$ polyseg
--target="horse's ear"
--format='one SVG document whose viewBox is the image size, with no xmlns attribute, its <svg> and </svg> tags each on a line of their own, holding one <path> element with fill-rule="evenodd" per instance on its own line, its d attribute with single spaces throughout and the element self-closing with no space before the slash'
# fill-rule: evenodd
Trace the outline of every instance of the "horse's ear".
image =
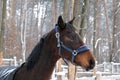
<svg viewBox="0 0 120 80">
<path fill-rule="evenodd" d="M 65 24 L 62 18 L 62 16 L 59 16 L 58 18 L 58 22 L 57 23 L 60 28 L 63 29 L 65 28 Z"/>
<path fill-rule="evenodd" d="M 69 22 L 72 26 L 75 19 L 75 16 L 73 19 L 68 22 L 68 24 Z"/>
</svg>

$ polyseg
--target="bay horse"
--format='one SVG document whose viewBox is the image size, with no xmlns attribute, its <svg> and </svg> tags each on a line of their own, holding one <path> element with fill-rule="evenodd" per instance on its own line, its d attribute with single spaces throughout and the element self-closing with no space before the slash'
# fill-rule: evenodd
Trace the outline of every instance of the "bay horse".
<svg viewBox="0 0 120 80">
<path fill-rule="evenodd" d="M 11 68 L 7 67 L 0 69 L 0 80 L 50 80 L 51 76 L 57 61 L 58 60 L 61 58 L 69 61 L 75 65 L 80 66 L 87 71 L 94 68 L 95 64 L 95 60 L 93 55 L 89 48 L 85 45 L 79 35 L 76 31 L 76 30 L 73 26 L 73 25 L 74 18 L 70 21 L 66 23 L 63 21 L 62 16 L 59 16 L 58 19 L 57 23 L 55 26 L 55 28 L 48 33 L 43 36 L 38 43 L 34 48 L 31 53 L 29 57 L 27 58 L 26 62 L 21 65 L 20 67 L 16 68 L 12 67 Z M 10 77 L 6 77 L 6 74 L 9 76 Z M 4 73 L 5 72 L 6 72 L 8 73 Z M 10 69 L 12 68 L 12 70 Z"/>
</svg>

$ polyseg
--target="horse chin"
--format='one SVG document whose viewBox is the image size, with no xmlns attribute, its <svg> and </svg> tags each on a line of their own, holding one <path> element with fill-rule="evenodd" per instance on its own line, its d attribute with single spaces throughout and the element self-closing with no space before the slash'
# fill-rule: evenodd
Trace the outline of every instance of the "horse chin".
<svg viewBox="0 0 120 80">
<path fill-rule="evenodd" d="M 83 70 L 88 71 L 92 69 L 94 69 L 85 64 L 84 64 L 81 66 Z"/>
<path fill-rule="evenodd" d="M 87 71 L 89 71 L 93 69 L 94 69 L 94 67 L 86 66 L 84 66 L 83 69 Z"/>
<path fill-rule="evenodd" d="M 79 64 L 75 64 L 76 66 L 80 66 L 84 71 L 89 71 L 89 70 L 86 64 L 81 64 L 83 65 Z"/>
</svg>

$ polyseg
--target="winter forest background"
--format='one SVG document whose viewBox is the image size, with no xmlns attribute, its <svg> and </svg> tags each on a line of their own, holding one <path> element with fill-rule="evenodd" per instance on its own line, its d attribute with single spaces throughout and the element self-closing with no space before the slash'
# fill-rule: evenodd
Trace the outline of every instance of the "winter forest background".
<svg viewBox="0 0 120 80">
<path fill-rule="evenodd" d="M 57 21 L 57 16 L 62 15 L 65 21 L 69 21 L 71 19 L 75 16 L 76 18 L 74 24 L 74 25 L 79 32 L 84 41 L 90 48 L 94 53 L 95 57 L 98 62 L 98 63 L 107 62 L 120 62 L 120 0 L 0 0 L 0 54 L 3 54 L 4 59 L 5 58 L 10 58 L 16 55 L 18 59 L 23 59 L 24 62 L 25 60 L 31 52 L 34 47 L 40 39 L 41 36 L 46 33 L 53 29 Z"/>
</svg>

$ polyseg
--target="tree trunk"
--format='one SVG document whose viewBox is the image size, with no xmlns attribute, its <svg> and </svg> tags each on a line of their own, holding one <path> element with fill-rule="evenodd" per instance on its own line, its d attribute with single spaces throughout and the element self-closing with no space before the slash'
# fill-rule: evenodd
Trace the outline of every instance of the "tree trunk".
<svg viewBox="0 0 120 80">
<path fill-rule="evenodd" d="M 40 8 L 41 4 L 41 0 L 39 0 L 38 9 L 37 13 L 38 15 L 37 19 L 38 21 L 37 28 L 38 26 L 38 41 L 39 41 L 41 36 L 40 33 L 40 26 L 39 24 L 40 20 L 39 22 L 40 18 L 39 20 L 40 15 L 39 15 L 41 11 L 40 12 L 41 6 Z M 34 9 L 33 11 L 34 7 L 33 5 L 32 9 L 32 13 L 33 15 L 33 13 Z M 31 21 L 33 20 L 33 16 L 32 15 Z M 32 23 L 31 26 L 32 28 Z M 31 36 L 31 38 L 32 38 L 32 37 Z"/>
<path fill-rule="evenodd" d="M 22 56 L 23 62 L 25 62 L 25 58 L 26 48 L 26 34 L 27 20 L 27 0 L 25 0 L 25 2 L 23 12 L 23 19 L 21 27 L 21 38 L 22 52 Z"/>
<path fill-rule="evenodd" d="M 74 25 L 78 31 L 80 28 L 80 16 L 81 12 L 80 14 L 81 10 L 80 12 L 81 2 L 80 4 L 81 0 L 73 0 L 73 7 L 74 5 L 73 9 L 74 7 L 73 12 L 73 16 L 77 17 L 76 18 L 74 22 Z"/>
<path fill-rule="evenodd" d="M 63 16 L 65 21 L 68 21 L 69 20 L 69 16 L 68 11 L 69 13 L 68 9 L 69 11 L 69 0 L 64 0 L 64 12 Z"/>
<path fill-rule="evenodd" d="M 55 24 L 57 20 L 56 21 L 57 17 L 57 0 L 53 0 L 53 13 L 52 11 L 53 15 L 53 25 L 51 26 L 55 26 Z"/>
<path fill-rule="evenodd" d="M 81 16 L 82 14 L 81 18 L 80 27 L 79 33 L 83 39 L 86 29 L 85 31 L 85 22 L 86 14 L 87 2 L 89 0 L 83 0 L 83 1 L 84 6 L 83 4 L 82 9 Z"/>
<path fill-rule="evenodd" d="M 0 67 L 2 64 L 2 53 L 1 46 L 2 48 L 1 40 L 2 39 L 1 35 L 2 37 L 1 32 L 1 23 L 0 25 Z M 0 0 L 0 24 L 2 21 L 2 0 Z"/>
<path fill-rule="evenodd" d="M 95 49 L 96 41 L 96 32 L 97 28 L 96 30 L 97 26 L 97 15 L 98 11 L 97 10 L 98 4 L 98 0 L 95 0 L 94 3 L 94 27 L 93 32 L 94 30 L 93 35 L 93 52 L 96 58 L 97 58 L 96 47 Z"/>
<path fill-rule="evenodd" d="M 119 28 L 120 22 L 119 24 L 120 18 L 119 14 L 120 12 L 119 10 L 118 12 L 119 8 L 117 5 L 119 2 L 118 0 L 113 0 L 113 24 L 112 28 L 113 26 L 112 37 L 112 45 L 110 57 L 110 63 L 111 61 L 118 62 L 119 62 L 119 53 L 118 55 L 119 51 L 119 48 L 120 46 L 118 46 L 119 42 L 118 40 L 120 39 L 118 38 L 119 32 Z M 117 44 L 117 42 L 118 42 L 118 43 Z"/>
<path fill-rule="evenodd" d="M 16 32 L 15 20 L 16 8 L 16 0 L 10 0 L 10 15 L 8 21 L 9 19 L 8 31 L 9 29 L 8 34 L 8 39 L 9 43 L 7 43 L 13 46 L 8 46 L 10 51 L 10 53 L 9 51 L 6 55 L 5 53 L 5 57 L 7 54 L 9 58 L 9 56 L 14 54 L 15 55 L 17 51 L 15 48 L 16 48 L 17 43 L 15 38 L 17 38 L 16 34 L 17 30 Z M 9 53 L 9 54 L 8 55 L 8 53 Z"/>
<path fill-rule="evenodd" d="M 2 21 L 2 1 L 4 0 L 0 0 L 0 24 Z M 0 25 L 0 31 L 1 29 L 1 23 Z"/>
<path fill-rule="evenodd" d="M 109 39 L 107 40 L 111 40 L 110 37 L 110 32 L 109 34 L 110 30 L 108 29 L 110 29 L 109 25 L 108 14 L 106 3 L 106 0 L 104 0 L 103 3 L 104 10 L 105 18 L 105 23 L 106 27 L 107 35 L 104 35 Z M 108 41 L 108 45 L 111 45 L 111 43 L 112 42 Z M 110 57 L 111 55 L 111 51 L 109 51 Z M 110 46 L 108 46 L 109 48 L 110 50 Z M 107 54 L 107 53 L 106 52 L 106 54 Z M 107 56 L 106 55 L 106 57 L 107 57 Z M 110 60 L 110 62 L 111 62 L 111 61 Z"/>
<path fill-rule="evenodd" d="M 1 22 L 0 29 L 0 66 L 2 63 L 2 57 L 4 49 L 3 47 L 4 45 L 4 32 L 5 28 L 6 14 L 6 0 L 2 0 L 1 3 L 0 2 L 2 9 L 1 7 L 2 11 L 1 9 L 2 13 L 2 18 L 0 24 Z M 3 2 L 2 3 L 2 1 L 3 1 Z"/>
</svg>

